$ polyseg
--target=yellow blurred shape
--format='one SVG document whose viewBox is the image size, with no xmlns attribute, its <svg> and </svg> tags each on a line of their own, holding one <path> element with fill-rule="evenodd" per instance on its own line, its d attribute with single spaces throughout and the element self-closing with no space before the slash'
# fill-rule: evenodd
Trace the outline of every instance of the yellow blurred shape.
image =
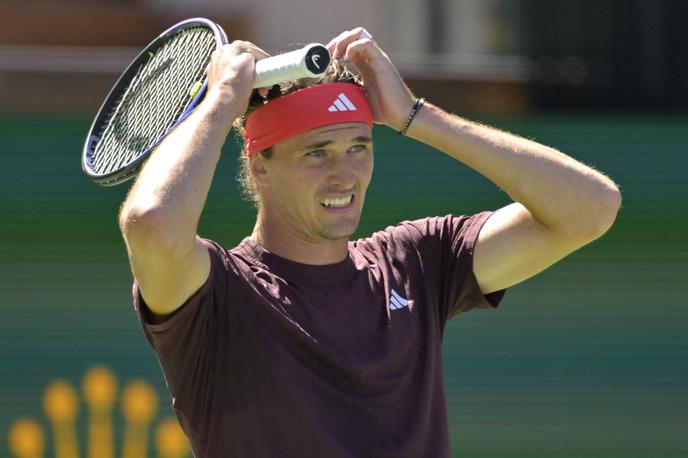
<svg viewBox="0 0 688 458">
<path fill-rule="evenodd" d="M 88 458 L 110 458 L 114 457 L 113 436 L 112 413 L 118 390 L 116 377 L 110 369 L 101 365 L 97 365 L 90 368 L 83 377 L 82 388 L 85 399 L 90 411 L 88 422 L 89 427 L 88 444 Z"/>
<path fill-rule="evenodd" d="M 78 411 L 78 400 L 76 392 L 74 388 L 64 380 L 56 380 L 49 385 L 45 392 L 43 401 L 45 413 L 51 421 L 54 432 L 54 445 L 56 458 L 74 458 L 79 456 L 75 425 L 75 421 Z"/>
<path fill-rule="evenodd" d="M 157 410 L 157 396 L 153 388 L 146 382 L 139 380 L 135 380 L 130 383 L 124 391 L 122 401 L 122 406 L 124 414 L 128 422 L 135 423 L 147 423 L 151 421 L 155 415 Z"/>
<path fill-rule="evenodd" d="M 85 399 L 91 410 L 97 411 L 110 410 L 115 400 L 117 393 L 117 384 L 115 376 L 111 370 L 103 366 L 94 366 L 85 374 L 83 382 L 83 390 Z"/>
<path fill-rule="evenodd" d="M 8 441 L 10 450 L 17 458 L 42 458 L 44 449 L 44 436 L 42 428 L 34 421 L 29 419 L 20 419 L 15 422 L 10 429 Z"/>
<path fill-rule="evenodd" d="M 173 417 L 160 421 L 156 434 L 156 446 L 158 454 L 160 458 L 182 458 L 187 456 L 190 448 L 187 439 L 177 421 Z"/>
<path fill-rule="evenodd" d="M 94 366 L 85 374 L 82 387 L 85 400 L 89 408 L 88 423 L 88 458 L 112 458 L 114 454 L 112 412 L 118 393 L 117 381 L 113 372 L 105 366 Z M 156 392 L 150 384 L 141 380 L 134 380 L 125 387 L 122 394 L 122 410 L 126 421 L 122 447 L 122 458 L 140 458 L 148 456 L 147 452 L 150 424 L 157 413 L 158 401 Z M 54 440 L 53 446 L 56 458 L 76 458 L 80 456 L 75 422 L 79 409 L 79 399 L 76 391 L 66 380 L 54 380 L 45 390 L 43 400 L 44 411 L 51 423 Z M 9 450 L 18 458 L 43 458 L 45 444 L 44 433 L 39 424 L 29 419 L 18 419 L 10 429 L 8 439 Z M 159 458 L 183 458 L 188 456 L 190 449 L 188 442 L 176 419 L 171 418 L 160 421 L 156 433 L 156 444 Z"/>
<path fill-rule="evenodd" d="M 122 398 L 122 408 L 126 421 L 122 458 L 139 458 L 147 456 L 148 436 L 149 423 L 151 422 L 157 411 L 157 396 L 154 390 L 147 382 L 136 380 L 128 384 L 123 393 Z"/>
<path fill-rule="evenodd" d="M 188 94 L 190 98 L 194 98 L 198 93 L 202 87 L 203 83 L 199 81 L 196 81 L 192 86 L 190 89 Z"/>
<path fill-rule="evenodd" d="M 66 422 L 74 420 L 78 412 L 78 400 L 76 392 L 72 386 L 63 380 L 56 380 L 49 385 L 45 392 L 43 400 L 44 410 L 51 421 L 56 422 Z"/>
</svg>

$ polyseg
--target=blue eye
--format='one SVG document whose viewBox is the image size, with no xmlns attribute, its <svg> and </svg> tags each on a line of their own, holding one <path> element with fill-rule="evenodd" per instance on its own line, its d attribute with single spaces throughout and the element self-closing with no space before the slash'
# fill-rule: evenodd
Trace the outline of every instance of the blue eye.
<svg viewBox="0 0 688 458">
<path fill-rule="evenodd" d="M 324 151 L 320 149 L 318 150 L 313 150 L 306 153 L 306 156 L 313 157 L 321 157 L 324 155 Z"/>
<path fill-rule="evenodd" d="M 359 145 L 355 145 L 350 148 L 349 151 L 356 152 L 361 152 L 366 150 L 367 149 L 366 145 L 360 144 Z"/>
</svg>

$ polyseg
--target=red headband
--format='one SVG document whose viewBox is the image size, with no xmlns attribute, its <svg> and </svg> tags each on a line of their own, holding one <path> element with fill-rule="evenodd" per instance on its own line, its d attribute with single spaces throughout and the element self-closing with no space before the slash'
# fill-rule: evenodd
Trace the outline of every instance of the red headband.
<svg viewBox="0 0 688 458">
<path fill-rule="evenodd" d="M 370 107 L 364 92 L 360 87 L 349 83 L 329 83 L 304 88 L 272 100 L 259 108 L 249 115 L 245 127 L 245 137 L 248 155 L 251 156 L 276 144 L 307 131 L 330 124 L 353 122 L 361 122 L 372 125 L 372 117 Z"/>
</svg>

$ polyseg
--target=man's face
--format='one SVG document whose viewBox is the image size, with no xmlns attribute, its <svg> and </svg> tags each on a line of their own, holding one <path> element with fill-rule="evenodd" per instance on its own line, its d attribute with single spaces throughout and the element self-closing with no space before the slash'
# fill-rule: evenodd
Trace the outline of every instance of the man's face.
<svg viewBox="0 0 688 458">
<path fill-rule="evenodd" d="M 316 242 L 346 239 L 352 235 L 358 226 L 367 188 L 370 182 L 373 167 L 372 128 L 364 123 L 342 123 L 321 127 L 292 138 L 273 147 L 274 153 L 270 159 L 262 159 L 266 173 L 261 191 L 261 197 L 268 219 L 280 225 L 281 229 L 290 231 L 299 238 Z"/>
</svg>

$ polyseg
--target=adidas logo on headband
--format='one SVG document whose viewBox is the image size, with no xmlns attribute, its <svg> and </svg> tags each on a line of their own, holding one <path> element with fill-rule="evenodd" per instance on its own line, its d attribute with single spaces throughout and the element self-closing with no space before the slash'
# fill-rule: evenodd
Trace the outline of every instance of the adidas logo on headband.
<svg viewBox="0 0 688 458">
<path fill-rule="evenodd" d="M 367 124 L 372 127 L 373 121 L 370 106 L 363 89 L 355 84 L 338 82 L 332 83 L 318 84 L 297 90 L 274 99 L 256 109 L 247 117 L 244 134 L 247 154 L 251 156 L 276 144 L 308 131 L 332 124 L 357 122 Z"/>
<path fill-rule="evenodd" d="M 333 103 L 328 109 L 329 112 L 348 111 L 356 111 L 357 109 L 355 105 L 348 99 L 344 93 L 340 93 Z"/>
</svg>

